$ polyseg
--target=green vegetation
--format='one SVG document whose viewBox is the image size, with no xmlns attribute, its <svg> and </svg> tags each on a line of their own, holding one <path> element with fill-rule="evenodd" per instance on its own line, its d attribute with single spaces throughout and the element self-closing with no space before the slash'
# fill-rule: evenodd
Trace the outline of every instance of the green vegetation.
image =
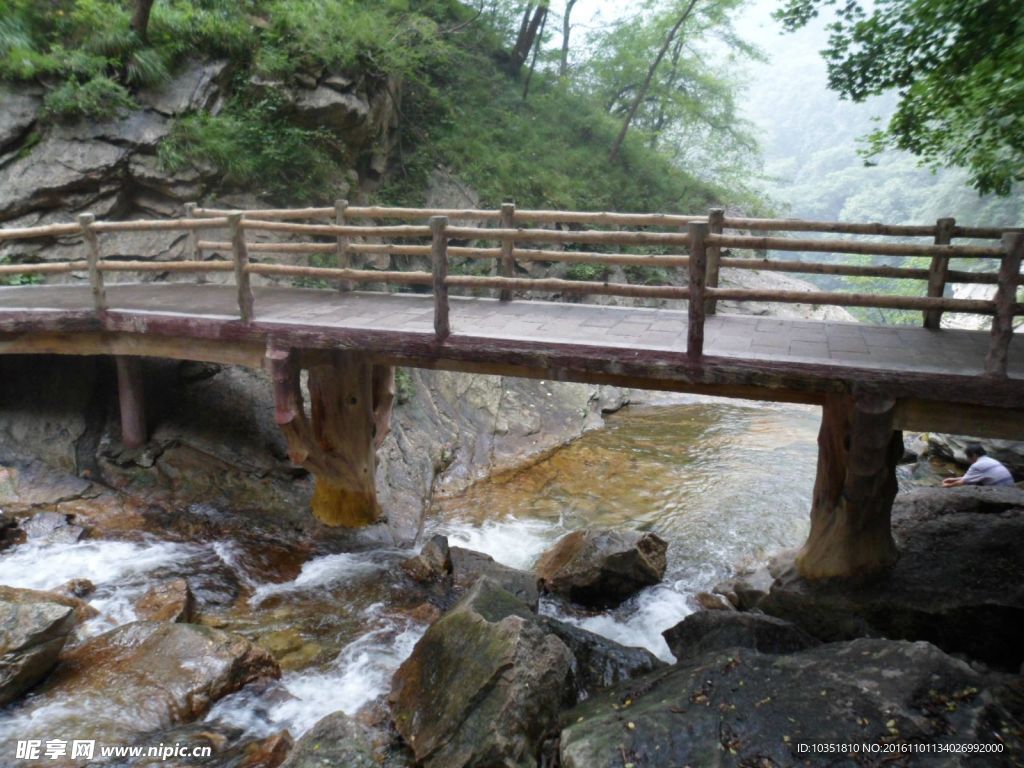
<svg viewBox="0 0 1024 768">
<path fill-rule="evenodd" d="M 628 282 L 632 284 L 651 285 L 666 285 L 671 283 L 671 277 L 668 271 L 664 268 L 641 265 L 629 265 L 624 267 L 624 271 L 627 277 Z"/>
<path fill-rule="evenodd" d="M 406 368 L 398 367 L 395 370 L 396 402 L 399 404 L 403 404 L 411 400 L 415 393 L 415 385 L 410 370 Z"/>
<path fill-rule="evenodd" d="M 605 281 L 608 277 L 611 270 L 607 265 L 597 264 L 575 263 L 565 272 L 565 278 L 569 280 L 584 281 Z"/>
<path fill-rule="evenodd" d="M 164 167 L 173 172 L 191 165 L 209 165 L 217 168 L 227 185 L 246 189 L 274 200 L 291 200 L 294 205 L 322 201 L 326 190 L 339 185 L 347 165 L 345 148 L 337 136 L 329 131 L 300 127 L 289 120 L 286 107 L 278 95 L 257 96 L 249 91 L 241 91 L 224 111 L 215 116 L 204 113 L 187 116 L 177 121 L 170 137 L 159 146 L 159 157 Z"/>
<path fill-rule="evenodd" d="M 886 128 L 870 134 L 867 155 L 874 158 L 890 147 L 909 151 L 933 167 L 952 166 L 969 169 L 972 183 L 981 193 L 1010 194 L 1013 184 L 1024 179 L 1024 32 L 1024 13 L 1018 0 L 880 0 L 870 5 L 853 0 L 838 6 L 825 56 L 828 63 L 829 85 L 844 97 L 858 102 L 895 89 L 900 98 Z M 778 16 L 790 30 L 802 27 L 835 0 L 789 0 Z"/>
</svg>

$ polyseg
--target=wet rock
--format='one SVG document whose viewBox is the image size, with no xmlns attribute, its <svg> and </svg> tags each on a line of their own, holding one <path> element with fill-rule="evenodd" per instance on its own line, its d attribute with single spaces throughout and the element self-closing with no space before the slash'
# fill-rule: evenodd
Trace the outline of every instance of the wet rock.
<svg viewBox="0 0 1024 768">
<path fill-rule="evenodd" d="M 926 643 L 863 639 L 780 656 L 747 651 L 711 653 L 603 692 L 564 715 L 559 754 L 563 768 L 621 768 L 624 763 L 641 766 L 725 765 L 732 766 L 779 766 L 833 763 L 803 750 L 805 744 L 876 744 L 878 752 L 864 757 L 866 764 L 881 764 L 887 756 L 885 744 L 1004 744 L 1005 755 L 1019 754 L 1022 747 L 1019 724 L 1024 708 L 1018 679 L 980 672 Z M 935 766 L 935 754 L 901 753 L 901 765 Z M 974 756 L 949 756 L 949 765 L 973 764 Z M 991 764 L 1010 764 L 1002 755 L 992 755 Z M 843 765 L 860 761 L 842 760 Z"/>
<path fill-rule="evenodd" d="M 443 579 L 452 574 L 452 561 L 447 537 L 440 535 L 435 535 L 423 546 L 419 554 L 402 562 L 401 567 L 406 574 L 416 581 L 423 583 L 435 582 Z"/>
<path fill-rule="evenodd" d="M 280 669 L 268 653 L 239 636 L 197 625 L 136 621 L 89 640 L 66 655 L 39 693 L 27 705 L 29 717 L 46 710 L 50 738 L 80 738 L 83 733 L 109 743 L 118 741 L 131 742 L 139 735 L 172 727 L 202 716 L 215 701 L 253 681 L 279 677 Z"/>
<path fill-rule="evenodd" d="M 284 768 L 326 768 L 330 766 L 345 766 L 345 768 L 376 768 L 380 764 L 375 760 L 373 744 L 364 727 L 342 712 L 336 712 L 322 719 L 296 743 L 284 764 Z"/>
<path fill-rule="evenodd" d="M 580 604 L 601 607 L 615 606 L 631 596 L 640 589 L 660 582 L 665 573 L 667 544 L 663 539 L 652 533 L 585 530 L 572 532 L 561 539 L 541 556 L 536 568 L 539 585 L 545 591 L 558 594 Z"/>
<path fill-rule="evenodd" d="M 77 579 L 72 579 L 53 591 L 57 594 L 81 600 L 88 597 L 94 593 L 96 589 L 96 585 L 88 579 L 82 578 Z"/>
<path fill-rule="evenodd" d="M 153 587 L 135 603 L 135 609 L 140 620 L 171 622 L 188 622 L 192 620 L 195 603 L 193 594 L 186 579 L 178 578 L 164 582 Z"/>
<path fill-rule="evenodd" d="M 791 569 L 780 577 L 759 607 L 767 613 L 791 621 L 819 639 L 830 641 L 863 636 L 882 636 L 932 642 L 950 653 L 961 653 L 1016 672 L 1024 659 L 1024 585 L 1018 576 L 1024 572 L 1024 491 L 1014 488 L 957 488 L 949 489 L 920 489 L 898 496 L 893 509 L 893 534 L 900 552 L 898 560 L 883 573 L 867 582 L 836 580 L 806 582 Z"/>
<path fill-rule="evenodd" d="M 72 609 L 75 615 L 74 619 L 76 624 L 82 624 L 98 615 L 98 611 L 82 599 L 58 591 L 47 591 L 0 586 L 0 599 L 6 599 L 15 601 L 19 599 L 32 600 L 43 602 L 54 602 Z"/>
<path fill-rule="evenodd" d="M 714 587 L 713 592 L 722 595 L 728 599 L 731 604 L 739 610 L 748 611 L 757 607 L 759 603 L 769 592 L 775 577 L 766 565 L 758 568 L 741 572 L 731 579 L 722 582 Z"/>
<path fill-rule="evenodd" d="M 16 520 L 6 515 L 0 509 L 0 551 L 24 542 L 26 537 L 24 533 L 20 528 Z M 4 473 L 6 468 L 0 467 L 0 474 Z"/>
<path fill-rule="evenodd" d="M 75 623 L 74 609 L 57 602 L 45 599 L 45 593 L 2 587 L 0 591 L 0 707 L 8 704 L 42 680 L 56 664 L 60 653 Z"/>
<path fill-rule="evenodd" d="M 576 626 L 548 617 L 538 617 L 543 628 L 556 636 L 569 648 L 575 661 L 573 666 L 574 680 L 579 700 L 591 696 L 599 690 L 663 667 L 663 663 L 649 651 L 642 648 L 625 646 Z"/>
<path fill-rule="evenodd" d="M 820 642 L 789 622 L 763 614 L 715 611 L 700 611 L 686 617 L 683 621 L 662 633 L 670 650 L 677 659 L 692 659 L 708 653 L 733 648 L 742 648 L 776 654 L 789 653 L 817 646 Z"/>
<path fill-rule="evenodd" d="M 173 116 L 188 112 L 210 109 L 215 106 L 219 95 L 220 85 L 227 68 L 227 61 L 197 61 L 189 64 L 171 80 L 159 88 L 146 90 L 138 94 L 138 101 L 165 115 Z"/>
<path fill-rule="evenodd" d="M 536 580 L 533 574 L 510 567 L 497 562 L 489 555 L 460 547 L 450 547 L 453 583 L 456 591 L 467 590 L 474 586 L 481 577 L 486 576 L 534 610 L 537 608 L 539 597 Z"/>
<path fill-rule="evenodd" d="M 429 768 L 455 768 L 486 765 L 533 766 L 543 738 L 556 723 L 558 710 L 572 698 L 572 655 L 563 642 L 537 625 L 530 608 L 487 577 L 481 578 L 453 610 L 432 625 L 394 676 L 390 697 L 396 729 L 415 754 L 416 760 Z"/>
<path fill-rule="evenodd" d="M 736 607 L 729 600 L 726 596 L 720 594 L 708 592 L 699 592 L 693 597 L 702 610 L 709 611 L 721 610 L 722 611 L 735 611 Z"/>
<path fill-rule="evenodd" d="M 85 532 L 84 528 L 73 523 L 73 517 L 69 515 L 44 510 L 22 520 L 21 527 L 29 541 L 36 541 L 54 544 L 63 543 L 67 544 L 74 543 L 81 539 Z"/>
</svg>

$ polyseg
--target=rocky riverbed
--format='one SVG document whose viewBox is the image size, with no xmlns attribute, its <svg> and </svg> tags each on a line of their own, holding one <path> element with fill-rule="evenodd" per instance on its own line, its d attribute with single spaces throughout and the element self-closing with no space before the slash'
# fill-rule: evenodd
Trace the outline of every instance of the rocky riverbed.
<svg viewBox="0 0 1024 768">
<path fill-rule="evenodd" d="M 173 763 L 181 766 L 429 765 L 759 765 L 822 764 L 800 744 L 858 741 L 894 750 L 904 744 L 970 742 L 1004 750 L 973 756 L 971 764 L 1010 765 L 1020 754 L 1022 638 L 1019 541 L 1024 512 L 1022 491 L 930 490 L 944 466 L 923 463 L 900 470 L 904 490 L 893 516 L 902 558 L 884 579 L 859 586 L 802 584 L 778 557 L 771 573 L 759 567 L 771 553 L 799 543 L 805 530 L 817 420 L 815 409 L 682 399 L 673 405 L 629 410 L 532 466 L 444 494 L 427 520 L 426 547 L 397 545 L 386 527 L 347 534 L 209 503 L 174 503 L 174 496 L 111 487 L 30 462 L 6 462 L 0 473 L 0 585 L 0 640 L 5 648 L 0 753 L 15 755 L 19 739 L 96 739 L 103 744 L 210 746 L 213 758 Z M 903 764 L 932 765 L 928 756 L 901 753 Z M 894 754 L 880 751 L 860 762 L 879 765 Z M 587 583 L 609 592 L 596 605 Z M 751 573 L 729 579 L 745 562 Z"/>
</svg>

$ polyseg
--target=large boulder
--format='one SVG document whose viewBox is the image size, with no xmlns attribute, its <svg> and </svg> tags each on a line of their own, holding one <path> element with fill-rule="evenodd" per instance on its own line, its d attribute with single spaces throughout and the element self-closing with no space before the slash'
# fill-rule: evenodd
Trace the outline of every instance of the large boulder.
<svg viewBox="0 0 1024 768">
<path fill-rule="evenodd" d="M 898 497 L 893 509 L 893 534 L 901 556 L 887 571 L 868 581 L 840 580 L 806 581 L 791 569 L 777 579 L 769 595 L 758 604 L 763 611 L 794 623 L 826 642 L 862 636 L 881 636 L 931 642 L 949 652 L 963 653 L 1007 669 L 1018 670 L 1024 660 L 1024 567 L 1024 490 L 1013 488 L 955 488 L 951 489 L 919 489 Z"/>
<path fill-rule="evenodd" d="M 543 628 L 559 638 L 570 650 L 574 659 L 574 681 L 578 699 L 582 700 L 605 688 L 663 667 L 664 663 L 645 648 L 625 646 L 576 626 L 543 615 L 537 619 Z"/>
<path fill-rule="evenodd" d="M 270 654 L 237 635 L 198 625 L 155 622 L 133 622 L 92 639 L 67 654 L 39 692 L 18 714 L 33 719 L 45 711 L 48 737 L 97 739 L 106 743 L 131 742 L 140 735 L 166 729 L 202 716 L 217 700 L 251 682 L 279 677 L 280 671 Z"/>
<path fill-rule="evenodd" d="M 53 669 L 75 623 L 74 609 L 59 602 L 46 599 L 43 594 L 30 590 L 21 590 L 4 587 L 0 593 L 0 706 L 4 706 L 38 683 Z"/>
<path fill-rule="evenodd" d="M 330 765 L 348 768 L 378 768 L 379 764 L 374 758 L 374 748 L 365 728 L 344 713 L 339 711 L 327 716 L 322 719 L 296 743 L 282 768 L 325 768 Z"/>
<path fill-rule="evenodd" d="M 446 606 L 453 603 L 482 577 L 486 576 L 535 610 L 540 600 L 535 576 L 531 573 L 510 567 L 497 562 L 487 554 L 457 546 L 450 547 L 446 536 L 434 535 L 422 548 L 420 553 L 402 562 L 400 567 L 412 580 L 431 588 L 434 598 L 438 599 Z"/>
<path fill-rule="evenodd" d="M 615 606 L 631 596 L 640 589 L 660 582 L 665 574 L 667 543 L 653 533 L 594 530 L 580 530 L 566 535 L 542 555 L 536 566 L 538 582 L 543 590 L 560 595 L 580 604 L 598 607 Z"/>
<path fill-rule="evenodd" d="M 528 606 L 486 577 L 480 579 L 459 604 L 427 630 L 410 656 L 395 673 L 390 697 L 396 729 L 413 751 L 418 762 L 428 768 L 460 768 L 464 766 L 536 766 L 542 740 L 557 727 L 558 711 L 573 700 L 571 652 L 560 639 L 540 628 Z"/>
<path fill-rule="evenodd" d="M 710 611 L 699 611 L 688 616 L 681 622 L 662 633 L 670 650 L 677 659 L 691 659 L 710 652 L 733 648 L 745 648 L 767 653 L 788 653 L 812 647 L 821 643 L 793 624 L 777 618 L 761 614 L 714 610 Z"/>
<path fill-rule="evenodd" d="M 902 765 L 936 766 L 937 754 L 911 751 L 914 745 L 985 745 L 1002 753 L 948 753 L 940 758 L 942 765 L 1010 765 L 1023 748 L 1019 723 L 1024 711 L 1019 678 L 980 672 L 929 644 L 862 638 L 853 642 L 830 644 L 787 655 L 768 655 L 746 650 L 712 653 L 599 694 L 564 715 L 559 754 L 562 768 L 622 768 L 623 764 L 664 768 L 687 765 L 702 766 L 878 765 L 896 756 Z M 813 745 L 853 745 L 866 752 L 854 756 L 816 753 Z"/>
</svg>

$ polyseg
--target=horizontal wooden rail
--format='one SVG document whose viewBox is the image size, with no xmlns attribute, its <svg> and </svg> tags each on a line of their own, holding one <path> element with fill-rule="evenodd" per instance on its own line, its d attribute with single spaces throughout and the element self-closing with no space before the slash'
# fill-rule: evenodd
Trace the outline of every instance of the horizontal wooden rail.
<svg viewBox="0 0 1024 768">
<path fill-rule="evenodd" d="M 729 217 L 723 219 L 723 228 L 759 231 L 803 231 L 829 233 L 915 237 L 934 237 L 936 225 L 889 225 L 878 223 L 835 222 L 792 219 L 776 219 Z"/>
<path fill-rule="evenodd" d="M 685 299 L 689 297 L 689 289 L 678 286 L 650 286 L 588 281 L 578 281 L 554 278 L 515 278 L 449 275 L 444 282 L 450 287 L 496 289 L 617 296 L 642 298 Z"/>
<path fill-rule="evenodd" d="M 104 259 L 99 262 L 98 268 L 104 272 L 126 272 L 130 271 L 139 272 L 228 272 L 233 271 L 234 267 L 230 261 L 156 261 L 118 260 Z"/>
<path fill-rule="evenodd" d="M 449 227 L 447 231 L 450 238 L 464 240 L 510 240 L 518 242 L 560 242 L 586 244 L 655 245 L 686 245 L 690 242 L 688 236 L 684 234 L 655 232 L 617 232 L 588 230 L 580 231 L 571 231 L 540 229 L 493 229 L 458 227 Z"/>
<path fill-rule="evenodd" d="M 706 293 L 720 300 L 791 303 L 839 306 L 849 306 L 912 310 L 939 309 L 946 311 L 989 315 L 994 314 L 995 306 L 994 301 L 961 299 L 842 293 L 815 291 L 804 292 L 798 291 L 778 291 L 772 290 L 707 288 Z"/>
<path fill-rule="evenodd" d="M 689 257 L 681 255 L 604 254 L 595 252 L 512 249 L 513 256 L 521 261 L 578 263 L 605 264 L 615 266 L 634 266 L 638 265 L 665 268 L 685 266 L 689 263 Z"/>
<path fill-rule="evenodd" d="M 429 227 L 408 225 L 390 226 L 348 226 L 297 224 L 293 223 L 243 219 L 242 226 L 243 230 L 284 232 L 286 233 L 323 236 L 420 238 L 431 236 Z"/>
<path fill-rule="evenodd" d="M 81 234 L 81 226 L 77 223 L 72 224 L 58 224 L 30 227 L 0 229 L 0 241 L 8 240 L 63 236 Z"/>
<path fill-rule="evenodd" d="M 182 219 L 156 220 L 139 220 L 112 222 L 98 222 L 93 225 L 93 230 L 98 233 L 138 231 L 180 231 L 226 228 L 228 224 L 228 218 L 194 218 L 190 219 L 180 218 Z"/>
<path fill-rule="evenodd" d="M 76 271 L 85 270 L 89 267 L 85 261 L 66 262 L 29 263 L 9 264 L 0 264 L 0 275 L 35 274 L 53 274 L 70 273 Z"/>
<path fill-rule="evenodd" d="M 727 248 L 805 252 L 814 252 L 901 256 L 927 256 L 942 255 L 951 258 L 1001 258 L 1004 252 L 1001 246 L 970 246 L 922 244 L 900 244 L 861 242 L 841 240 L 821 240 L 725 235 L 708 235 L 708 242 Z"/>
<path fill-rule="evenodd" d="M 432 275 L 428 272 L 363 270 L 329 267 L 310 267 L 269 264 L 249 263 L 245 270 L 250 274 L 277 276 L 304 277 L 331 280 L 347 280 L 353 282 L 371 282 L 418 285 L 431 285 Z"/>
<path fill-rule="evenodd" d="M 846 276 L 877 277 L 917 280 L 928 280 L 929 270 L 898 267 L 833 264 L 814 262 L 784 261 L 764 259 L 730 258 L 721 258 L 721 267 L 726 268 L 804 274 L 822 274 Z M 958 283 L 997 284 L 998 276 L 994 273 L 977 273 L 961 271 L 949 271 L 947 283 Z"/>
</svg>

